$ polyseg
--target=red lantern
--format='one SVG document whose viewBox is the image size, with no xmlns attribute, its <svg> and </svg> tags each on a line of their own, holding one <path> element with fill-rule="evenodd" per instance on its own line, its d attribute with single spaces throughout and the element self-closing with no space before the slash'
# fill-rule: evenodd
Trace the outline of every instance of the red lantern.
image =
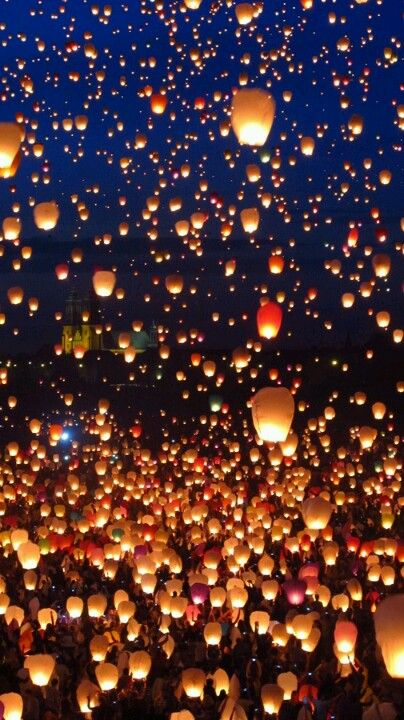
<svg viewBox="0 0 404 720">
<path fill-rule="evenodd" d="M 282 320 L 282 311 L 280 306 L 276 303 L 272 301 L 268 301 L 258 309 L 257 316 L 257 322 L 258 332 L 260 336 L 269 339 L 276 337 L 281 326 Z"/>
</svg>

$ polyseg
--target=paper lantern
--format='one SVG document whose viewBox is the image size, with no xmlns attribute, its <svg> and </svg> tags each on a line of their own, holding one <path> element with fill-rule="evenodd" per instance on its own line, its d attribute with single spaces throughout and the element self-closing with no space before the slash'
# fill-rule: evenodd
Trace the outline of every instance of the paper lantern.
<svg viewBox="0 0 404 720">
<path fill-rule="evenodd" d="M 8 605 L 6 609 L 4 615 L 7 626 L 8 625 L 15 621 L 20 628 L 24 620 L 24 611 L 21 607 L 13 605 Z"/>
<path fill-rule="evenodd" d="M 296 691 L 298 685 L 297 678 L 295 674 L 291 672 L 286 672 L 284 673 L 280 673 L 277 678 L 277 684 L 283 689 L 284 693 L 283 700 L 290 700 L 292 696 L 292 693 Z"/>
<path fill-rule="evenodd" d="M 270 617 L 268 613 L 264 611 L 255 611 L 250 614 L 249 622 L 250 620 L 250 626 L 253 632 L 257 632 L 257 634 L 262 635 L 266 634 L 269 627 Z"/>
<path fill-rule="evenodd" d="M 266 141 L 272 126 L 275 114 L 275 101 L 271 95 L 260 89 L 247 88 L 238 90 L 233 99 L 231 114 L 231 124 L 238 140 L 242 144 L 253 146 L 262 146 Z"/>
<path fill-rule="evenodd" d="M 243 228 L 246 232 L 250 234 L 254 233 L 258 229 L 260 217 L 257 208 L 253 207 L 254 208 L 245 208 L 241 211 L 240 216 Z"/>
<path fill-rule="evenodd" d="M 22 131 L 17 123 L 0 122 L 0 177 L 7 177 L 11 176 L 7 173 L 11 168 L 18 154 L 23 135 Z"/>
<path fill-rule="evenodd" d="M 18 558 L 24 570 L 29 570 L 37 568 L 40 558 L 40 550 L 39 546 L 29 541 L 21 544 L 17 551 Z"/>
<path fill-rule="evenodd" d="M 165 284 L 167 291 L 172 294 L 176 295 L 182 292 L 184 285 L 184 281 L 182 275 L 176 274 L 178 275 L 171 275 L 166 277 Z"/>
<path fill-rule="evenodd" d="M 311 632 L 313 624 L 313 617 L 310 615 L 298 614 L 292 619 L 291 626 L 293 633 L 297 639 L 302 640 L 306 640 L 309 636 Z"/>
<path fill-rule="evenodd" d="M 57 204 L 54 201 L 37 204 L 34 208 L 34 220 L 37 227 L 42 230 L 49 231 L 53 229 L 57 224 L 59 217 L 59 209 Z"/>
<path fill-rule="evenodd" d="M 152 661 L 150 655 L 145 651 L 137 651 L 129 654 L 129 670 L 131 677 L 135 680 L 145 680 L 150 672 Z"/>
<path fill-rule="evenodd" d="M 281 442 L 285 441 L 288 435 L 293 418 L 294 412 L 294 401 L 290 391 L 283 387 L 279 388 L 271 388 L 267 387 L 260 390 L 251 400 L 252 414 L 255 429 L 261 440 L 268 442 Z"/>
<path fill-rule="evenodd" d="M 283 585 L 283 589 L 286 595 L 287 601 L 292 605 L 297 606 L 303 603 L 307 586 L 305 581 L 297 579 L 293 579 L 291 580 L 287 580 Z"/>
<path fill-rule="evenodd" d="M 192 699 L 196 699 L 202 696 L 205 683 L 205 673 L 201 670 L 197 668 L 188 668 L 182 672 L 182 685 L 186 694 L 188 698 Z"/>
<path fill-rule="evenodd" d="M 57 621 L 57 613 L 54 609 L 50 608 L 43 608 L 38 611 L 37 618 L 41 629 L 46 631 L 47 626 L 50 625 L 54 626 Z"/>
<path fill-rule="evenodd" d="M 302 505 L 302 516 L 307 528 L 310 530 L 323 530 L 328 525 L 333 509 L 333 507 L 329 501 L 320 496 L 309 498 L 304 501 Z"/>
<path fill-rule="evenodd" d="M 66 609 L 69 615 L 73 619 L 77 619 L 81 617 L 83 610 L 84 604 L 82 598 L 72 596 L 67 599 L 66 604 Z"/>
<path fill-rule="evenodd" d="M 99 705 L 99 687 L 97 686 L 89 680 L 83 680 L 78 686 L 76 692 L 76 697 L 80 712 L 84 714 L 91 713 L 92 709 Z"/>
<path fill-rule="evenodd" d="M 87 604 L 89 617 L 98 618 L 104 615 L 107 605 L 107 600 L 105 596 L 101 594 L 95 594 L 88 597 Z"/>
<path fill-rule="evenodd" d="M 96 678 L 98 683 L 100 687 L 103 692 L 107 692 L 115 688 L 117 685 L 119 677 L 118 668 L 111 663 L 102 662 L 96 666 L 95 671 Z"/>
<path fill-rule="evenodd" d="M 103 271 L 99 270 L 94 273 L 92 281 L 93 281 L 93 287 L 96 294 L 101 297 L 107 297 L 111 296 L 115 287 L 116 282 L 116 278 L 115 274 L 111 271 Z"/>
<path fill-rule="evenodd" d="M 216 622 L 210 622 L 205 625 L 204 630 L 204 637 L 207 645 L 215 646 L 219 645 L 222 637 L 222 629 L 220 623 Z"/>
<path fill-rule="evenodd" d="M 254 10 L 255 12 L 254 5 L 248 3 L 238 3 L 235 8 L 236 17 L 239 24 L 242 25 L 248 25 L 254 17 Z"/>
<path fill-rule="evenodd" d="M 279 711 L 284 698 L 284 692 L 283 688 L 276 684 L 264 684 L 261 689 L 261 698 L 265 713 L 272 715 L 276 715 Z"/>
<path fill-rule="evenodd" d="M 303 155 L 309 156 L 313 155 L 315 144 L 314 139 L 311 137 L 302 137 L 300 143 L 301 151 Z"/>
<path fill-rule="evenodd" d="M 27 656 L 24 661 L 24 667 L 28 670 L 32 684 L 42 687 L 47 685 L 53 673 L 55 666 L 55 660 L 50 654 L 37 654 Z"/>
<path fill-rule="evenodd" d="M 283 314 L 281 308 L 276 302 L 269 301 L 259 307 L 257 314 L 257 324 L 259 336 L 267 339 L 271 339 L 277 336 L 282 323 L 282 318 Z"/>
<path fill-rule="evenodd" d="M 23 699 L 21 695 L 14 692 L 6 693 L 0 695 L 0 703 L 3 707 L 3 713 L 2 717 L 6 720 L 21 720 L 23 712 Z"/>
<path fill-rule="evenodd" d="M 350 655 L 354 653 L 357 636 L 357 627 L 353 622 L 342 620 L 338 620 L 334 630 L 334 639 L 338 652 Z"/>
</svg>

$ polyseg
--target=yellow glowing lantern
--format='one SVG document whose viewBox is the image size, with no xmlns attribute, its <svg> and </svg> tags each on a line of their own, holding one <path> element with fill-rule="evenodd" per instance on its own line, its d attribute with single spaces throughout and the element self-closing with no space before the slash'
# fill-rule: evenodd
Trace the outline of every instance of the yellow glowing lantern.
<svg viewBox="0 0 404 720">
<path fill-rule="evenodd" d="M 131 677 L 135 680 L 145 680 L 150 672 L 152 661 L 150 656 L 148 652 L 144 651 L 137 651 L 129 654 L 129 670 Z"/>
<path fill-rule="evenodd" d="M 251 404 L 253 421 L 255 429 L 260 439 L 266 442 L 284 442 L 288 436 L 294 413 L 294 400 L 289 390 L 283 387 L 279 388 L 268 388 L 261 389 L 252 399 Z"/>
<path fill-rule="evenodd" d="M 197 668 L 188 668 L 182 672 L 182 685 L 186 694 L 188 698 L 192 699 L 196 699 L 202 696 L 205 683 L 205 673 L 201 670 Z"/>
<path fill-rule="evenodd" d="M 24 661 L 24 667 L 28 670 L 30 677 L 32 683 L 40 687 L 46 686 L 49 682 L 55 667 L 55 660 L 50 654 L 38 654 L 27 656 Z"/>
<path fill-rule="evenodd" d="M 378 606 L 374 615 L 374 620 L 377 642 L 381 650 L 387 671 L 392 678 L 404 679 L 404 593 L 399 593 L 385 598 Z"/>
<path fill-rule="evenodd" d="M 117 685 L 119 677 L 118 668 L 111 663 L 103 662 L 96 666 L 95 671 L 96 678 L 98 683 L 100 687 L 103 692 L 107 692 L 115 688 Z"/>
<path fill-rule="evenodd" d="M 264 684 L 261 689 L 261 698 L 265 713 L 272 715 L 277 715 L 279 711 L 284 698 L 284 689 L 276 684 Z"/>
<path fill-rule="evenodd" d="M 259 89 L 250 89 L 246 88 L 238 91 L 233 98 L 231 114 L 231 124 L 238 140 L 241 144 L 245 144 L 253 146 L 262 146 L 266 141 L 271 129 L 275 114 L 275 101 L 271 95 L 264 91 Z"/>
<path fill-rule="evenodd" d="M 4 720 L 21 720 L 23 712 L 23 698 L 19 693 L 11 692 L 9 693 L 5 693 L 0 695 L 0 702 L 3 707 L 3 716 Z"/>
</svg>

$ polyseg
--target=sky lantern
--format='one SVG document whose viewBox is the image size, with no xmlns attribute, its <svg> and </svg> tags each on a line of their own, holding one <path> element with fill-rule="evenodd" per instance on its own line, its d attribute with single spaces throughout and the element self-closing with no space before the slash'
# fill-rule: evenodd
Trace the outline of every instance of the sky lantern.
<svg viewBox="0 0 404 720">
<path fill-rule="evenodd" d="M 312 156 L 314 152 L 315 146 L 315 142 L 313 138 L 308 136 L 301 137 L 300 146 L 302 154 L 308 156 Z"/>
<path fill-rule="evenodd" d="M 12 168 L 17 159 L 23 135 L 21 128 L 16 123 L 2 122 L 0 124 L 0 177 L 9 177 L 13 175 Z"/>
<path fill-rule="evenodd" d="M 8 299 L 11 305 L 18 305 L 22 303 L 24 296 L 24 292 L 22 288 L 20 287 L 12 287 L 8 289 L 7 294 Z"/>
<path fill-rule="evenodd" d="M 280 709 L 282 702 L 284 698 L 284 688 L 277 684 L 264 684 L 261 689 L 261 699 L 265 712 L 269 715 L 277 715 Z"/>
<path fill-rule="evenodd" d="M 252 146 L 261 146 L 265 144 L 272 126 L 275 114 L 275 101 L 273 97 L 263 90 L 250 88 L 246 88 L 237 91 L 233 98 L 231 114 L 231 121 L 232 127 L 240 144 L 244 144 Z"/>
<path fill-rule="evenodd" d="M 148 652 L 144 651 L 137 651 L 129 654 L 129 670 L 131 677 L 135 680 L 145 680 L 150 672 L 152 661 L 150 656 Z"/>
<path fill-rule="evenodd" d="M 381 650 L 387 671 L 392 678 L 404 679 L 404 593 L 399 593 L 385 598 L 378 606 L 374 616 L 374 620 L 376 635 L 376 640 Z"/>
<path fill-rule="evenodd" d="M 260 390 L 251 400 L 252 416 L 255 429 L 262 441 L 269 442 L 284 442 L 288 436 L 294 413 L 294 402 L 293 397 L 287 388 L 282 387 L 274 388 L 267 387 Z"/>
<path fill-rule="evenodd" d="M 323 530 L 328 525 L 333 509 L 332 503 L 320 496 L 317 497 L 309 498 L 304 501 L 302 505 L 302 516 L 307 528 L 310 530 Z"/>
<path fill-rule="evenodd" d="M 40 547 L 36 544 L 30 541 L 28 541 L 23 543 L 18 547 L 17 554 L 22 567 L 25 570 L 35 569 L 38 565 L 40 558 Z"/>
<path fill-rule="evenodd" d="M 8 217 L 3 220 L 2 228 L 3 230 L 4 239 L 9 241 L 13 241 L 19 238 L 21 230 L 21 222 L 19 218 L 15 217 Z"/>
<path fill-rule="evenodd" d="M 258 228 L 260 218 L 258 209 L 254 207 L 252 208 L 245 208 L 240 212 L 240 216 L 243 228 L 247 233 L 251 234 L 255 232 Z"/>
<path fill-rule="evenodd" d="M 170 294 L 175 295 L 179 294 L 182 292 L 184 285 L 184 281 L 182 275 L 178 274 L 174 274 L 176 275 L 171 275 L 167 276 L 165 280 L 165 284 L 166 288 Z"/>
<path fill-rule="evenodd" d="M 111 271 L 105 271 L 99 270 L 94 273 L 93 278 L 93 287 L 96 294 L 100 297 L 107 297 L 111 296 L 115 287 L 116 281 L 116 275 Z"/>
<path fill-rule="evenodd" d="M 55 201 L 38 203 L 34 208 L 34 220 L 38 229 L 46 231 L 50 231 L 56 227 L 60 214 L 58 206 Z"/>
<path fill-rule="evenodd" d="M 391 261 L 389 256 L 385 254 L 375 254 L 372 259 L 372 266 L 376 277 L 381 278 L 387 277 L 390 272 L 391 266 Z"/>
<path fill-rule="evenodd" d="M 255 10 L 253 5 L 249 3 L 238 3 L 235 8 L 236 17 L 239 25 L 248 25 L 254 17 Z"/>
<path fill-rule="evenodd" d="M 4 720 L 21 720 L 23 712 L 23 698 L 19 693 L 11 692 L 9 693 L 4 693 L 0 695 L 0 702 L 3 707 L 3 716 Z"/>
<path fill-rule="evenodd" d="M 118 670 L 116 666 L 111 663 L 106 662 L 102 662 L 96 666 L 95 671 L 96 678 L 98 683 L 100 687 L 103 692 L 107 692 L 114 689 L 117 685 L 119 677 Z"/>
<path fill-rule="evenodd" d="M 205 683 L 205 674 L 202 669 L 194 668 L 189 668 L 182 671 L 182 684 L 184 691 L 188 698 L 193 699 L 201 698 Z"/>
<path fill-rule="evenodd" d="M 283 315 L 282 310 L 278 303 L 269 300 L 260 306 L 257 312 L 257 324 L 259 336 L 268 340 L 276 337 L 282 324 L 282 319 Z"/>
<path fill-rule="evenodd" d="M 32 684 L 41 687 L 47 686 L 49 682 L 55 667 L 55 659 L 50 654 L 38 654 L 27 656 L 24 661 L 24 667 L 28 670 Z"/>
<path fill-rule="evenodd" d="M 338 620 L 334 630 L 334 639 L 339 652 L 349 655 L 354 654 L 356 641 L 358 633 L 356 625 L 352 622 L 344 620 Z"/>
<path fill-rule="evenodd" d="M 150 104 L 152 112 L 156 114 L 160 115 L 164 113 L 167 106 L 168 100 L 167 96 L 160 93 L 156 93 L 151 96 Z"/>
</svg>

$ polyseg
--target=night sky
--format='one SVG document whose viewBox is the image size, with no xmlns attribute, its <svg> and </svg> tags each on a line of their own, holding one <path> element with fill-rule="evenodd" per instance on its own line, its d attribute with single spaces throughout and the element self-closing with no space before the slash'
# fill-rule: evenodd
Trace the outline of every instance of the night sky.
<svg viewBox="0 0 404 720">
<path fill-rule="evenodd" d="M 7 317 L 0 329 L 1 355 L 59 341 L 61 323 L 53 318 L 71 287 L 87 292 L 95 268 L 116 269 L 118 286 L 126 290 L 125 300 L 103 300 L 103 318 L 119 330 L 136 319 L 155 320 L 166 329 L 166 340 L 174 345 L 177 328 L 198 329 L 200 345 L 233 346 L 257 337 L 255 317 L 261 295 L 285 292 L 280 343 L 339 342 L 348 331 L 360 340 L 378 329 L 373 313 L 386 309 L 392 314 L 388 334 L 401 326 L 402 231 L 399 227 L 403 193 L 402 144 L 398 106 L 402 103 L 401 5 L 391 0 L 376 2 L 314 1 L 312 9 L 303 9 L 301 2 L 264 2 L 258 17 L 245 27 L 238 24 L 234 4 L 204 0 L 195 11 L 175 2 L 113 2 L 108 6 L 76 0 L 61 2 L 0 1 L 1 61 L 0 122 L 20 121 L 25 130 L 21 163 L 14 178 L 0 180 L 0 218 L 19 216 L 22 226 L 18 245 L 3 239 L 0 263 L 0 309 Z M 228 122 L 233 92 L 237 87 L 255 87 L 271 92 L 276 102 L 275 120 L 264 148 L 240 146 L 231 128 L 226 137 L 220 134 L 221 123 Z M 34 222 L 32 205 L 52 199 L 58 203 L 61 218 L 51 233 L 39 231 Z M 370 299 L 360 296 L 359 284 L 373 278 L 371 253 L 388 253 L 392 268 L 387 279 L 377 279 Z M 199 210 L 207 216 L 202 230 L 179 239 L 174 224 Z M 259 207 L 259 231 L 249 236 L 240 223 L 241 209 Z M 170 297 L 163 282 L 167 275 L 178 272 L 184 276 L 185 288 L 180 297 Z M 149 93 L 165 93 L 169 102 L 163 115 L 151 113 Z M 268 256 L 279 251 L 286 260 L 283 274 L 273 276 L 268 270 Z M 63 129 L 62 121 L 86 114 L 89 123 L 84 131 Z M 24 288 L 24 302 L 14 309 L 7 300 L 7 290 L 14 285 Z M 314 156 L 305 158 L 300 149 L 301 135 L 315 138 Z M 347 125 L 351 116 L 363 116 L 363 132 L 353 137 Z M 69 279 L 58 282 L 54 268 L 61 261 L 70 264 Z M 246 166 L 253 163 L 260 167 L 261 177 L 256 183 L 247 181 Z M 341 274 L 333 276 L 323 265 L 334 258 L 341 261 Z M 33 246 L 32 258 L 15 267 L 23 246 Z M 75 246 L 84 249 L 83 263 L 74 265 L 69 255 Z M 342 309 L 341 294 L 355 293 L 354 308 Z M 144 212 L 149 197 L 159 196 L 159 208 L 148 214 Z M 360 231 L 356 246 L 348 248 L 347 237 L 353 226 Z M 237 259 L 235 275 L 225 278 L 224 262 Z M 38 297 L 39 310 L 29 317 L 28 297 Z M 169 210 L 170 198 L 182 198 L 182 208 L 174 213 Z M 229 237 L 223 237 L 222 228 L 229 219 L 234 223 Z M 261 205 L 262 191 L 272 195 L 270 208 Z M 383 185 L 378 174 L 390 170 L 391 183 Z M 310 287 L 319 290 L 315 301 L 305 302 Z M 34 157 L 33 143 L 43 144 L 42 157 Z M 145 148 L 135 147 L 139 133 L 147 139 Z M 120 238 L 119 225 L 128 222 L 127 236 Z M 220 320 L 212 323 L 213 312 L 220 313 Z"/>
</svg>

